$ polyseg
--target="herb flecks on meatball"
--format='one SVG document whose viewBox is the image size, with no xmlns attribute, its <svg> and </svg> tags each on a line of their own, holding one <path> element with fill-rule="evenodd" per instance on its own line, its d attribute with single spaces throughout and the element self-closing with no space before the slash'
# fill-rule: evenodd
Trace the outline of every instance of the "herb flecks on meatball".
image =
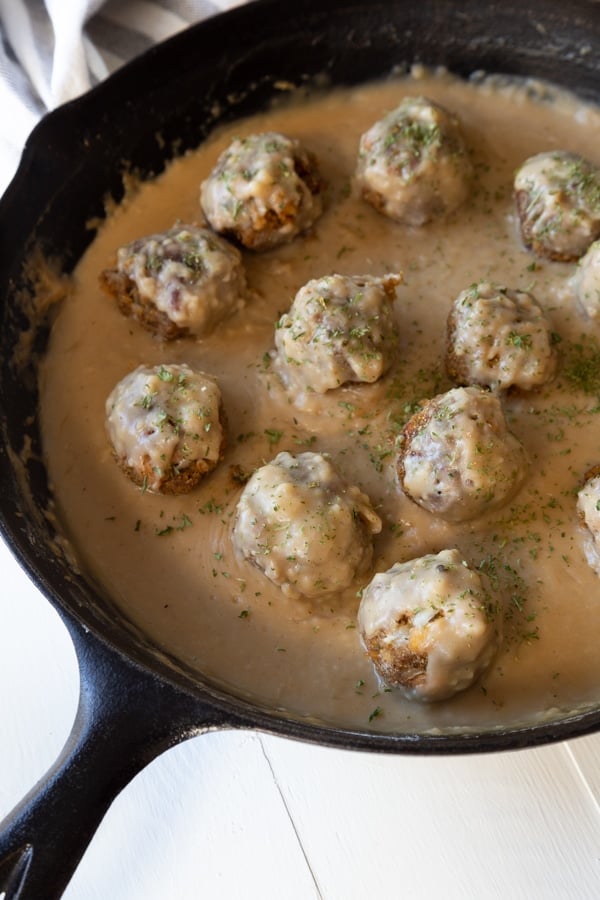
<svg viewBox="0 0 600 900">
<path fill-rule="evenodd" d="M 234 239 L 247 248 L 255 250 L 267 250 L 289 241 L 311 228 L 322 212 L 322 193 L 324 186 L 315 156 L 297 140 L 275 132 L 248 135 L 235 140 L 220 156 L 215 167 L 200 187 L 200 203 L 205 216 L 212 228 L 219 233 Z"/>
<path fill-rule="evenodd" d="M 211 333 L 219 322 L 243 306 L 246 293 L 246 280 L 240 251 L 208 229 L 189 225 L 178 225 L 166 231 L 135 240 L 118 249 L 116 267 L 101 272 L 100 283 L 115 300 L 122 313 L 136 320 L 148 330 L 165 340 L 191 335 L 205 336 Z"/>
<path fill-rule="evenodd" d="M 382 529 L 381 520 L 372 507 L 368 497 L 357 487 L 346 483 L 327 456 L 318 453 L 306 452 L 295 456 L 287 452 L 281 452 L 270 462 L 258 469 L 247 482 L 238 504 L 232 538 L 234 546 L 243 557 L 253 563 L 289 597 L 319 598 L 345 589 L 370 567 L 373 552 L 372 537 Z"/>
<path fill-rule="evenodd" d="M 552 377 L 557 366 L 551 326 L 541 307 L 530 293 L 511 289 L 488 282 L 480 282 L 463 291 L 454 301 L 448 318 L 446 366 L 448 376 L 461 385 L 475 384 L 503 390 L 514 387 L 527 391 L 542 385 Z"/>
<path fill-rule="evenodd" d="M 521 233 L 524 245 L 540 256 L 559 261 L 574 261 L 583 255 L 594 240 L 600 236 L 600 169 L 587 160 L 576 154 L 564 151 L 553 151 L 538 154 L 526 160 L 516 173 L 514 184 L 514 195 L 520 222 Z"/>
<path fill-rule="evenodd" d="M 365 199 L 378 210 L 398 222 L 415 226 L 421 226 L 434 219 L 446 216 L 456 210 L 466 199 L 472 172 L 472 167 L 457 118 L 444 108 L 422 97 L 403 99 L 398 107 L 373 125 L 360 139 L 356 179 Z"/>
<path fill-rule="evenodd" d="M 528 467 L 527 456 L 522 445 L 508 429 L 500 401 L 497 396 L 479 387 L 454 388 L 431 399 L 407 422 L 400 437 L 397 464 L 400 485 L 407 496 L 420 506 L 448 521 L 457 522 L 469 520 L 499 507 L 514 495 L 524 480 Z"/>
<path fill-rule="evenodd" d="M 464 562 L 458 550 L 452 549 L 396 564 L 385 572 L 376 574 L 363 592 L 358 614 L 358 624 L 363 643 L 380 679 L 386 687 L 399 690 L 411 700 L 430 701 L 444 700 L 469 687 L 489 666 L 499 644 L 499 620 L 496 607 L 479 574 Z"/>
<path fill-rule="evenodd" d="M 106 424 L 115 459 L 131 480 L 145 490 L 168 494 L 184 493 L 194 488 L 201 478 L 213 469 L 222 457 L 225 444 L 225 420 L 219 387 L 212 376 L 193 370 L 185 364 L 166 364 L 152 367 L 140 366 L 122 379 L 115 387 L 106 401 Z"/>
<path fill-rule="evenodd" d="M 584 316 L 592 320 L 600 319 L 600 241 L 595 241 L 579 261 L 573 281 L 575 296 L 577 304 Z"/>
<path fill-rule="evenodd" d="M 288 312 L 281 316 L 275 332 L 276 366 L 286 387 L 293 392 L 313 391 L 322 394 L 349 382 L 374 383 L 387 371 L 396 357 L 399 337 L 393 305 L 397 286 L 403 281 L 400 274 L 381 276 L 347 276 L 335 274 L 310 281 L 299 290 Z"/>
</svg>

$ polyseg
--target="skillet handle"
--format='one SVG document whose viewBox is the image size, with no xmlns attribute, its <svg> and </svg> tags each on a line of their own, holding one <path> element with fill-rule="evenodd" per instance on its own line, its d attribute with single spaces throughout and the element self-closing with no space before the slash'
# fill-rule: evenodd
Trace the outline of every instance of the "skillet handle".
<svg viewBox="0 0 600 900">
<path fill-rule="evenodd" d="M 104 645 L 89 632 L 84 634 L 80 626 L 68 621 L 79 659 L 81 681 L 79 705 L 72 731 L 57 761 L 40 781 L 0 825 L 0 895 L 9 900 L 52 900 L 61 896 L 73 874 L 87 846 L 114 798 L 137 773 L 162 751 L 191 736 L 213 729 L 239 724 L 220 710 L 149 674 Z"/>
</svg>

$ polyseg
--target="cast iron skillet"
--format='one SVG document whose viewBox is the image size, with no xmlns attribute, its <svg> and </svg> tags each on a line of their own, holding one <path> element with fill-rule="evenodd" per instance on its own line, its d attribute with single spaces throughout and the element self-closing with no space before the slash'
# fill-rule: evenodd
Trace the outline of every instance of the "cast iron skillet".
<svg viewBox="0 0 600 900">
<path fill-rule="evenodd" d="M 0 889 L 10 898 L 59 897 L 112 799 L 139 770 L 164 749 L 185 738 L 216 728 L 250 728 L 343 748 L 432 754 L 499 750 L 540 744 L 592 732 L 600 726 L 600 685 L 598 708 L 549 723 L 478 734 L 385 734 L 321 727 L 246 701 L 189 672 L 154 649 L 123 620 L 99 587 L 76 572 L 57 548 L 53 523 L 39 512 L 48 506 L 49 495 L 37 424 L 36 358 L 43 351 L 47 328 L 40 327 L 27 365 L 15 365 L 13 352 L 22 331 L 31 325 L 27 313 L 28 279 L 23 266 L 35 246 L 71 269 L 93 236 L 85 223 L 103 213 L 103 197 L 121 197 L 124 164 L 146 175 L 160 171 L 172 154 L 196 146 L 217 122 L 258 111 L 275 95 L 278 80 L 310 84 L 316 76 L 327 75 L 332 84 L 352 85 L 417 61 L 446 67 L 463 76 L 479 70 L 540 77 L 573 89 L 584 99 L 600 101 L 600 5 L 592 0 L 532 0 L 526 5 L 508 0 L 467 0 L 458 6 L 446 0 L 361 0 L 263 0 L 198 25 L 145 54 L 83 98 L 49 115 L 35 130 L 26 147 L 20 169 L 0 204 L 0 485 L 0 528 L 12 551 L 61 616 L 73 638 L 81 670 L 81 696 L 74 729 L 57 763 L 6 821 L 0 837 Z M 25 431 L 34 451 L 21 463 Z"/>
</svg>

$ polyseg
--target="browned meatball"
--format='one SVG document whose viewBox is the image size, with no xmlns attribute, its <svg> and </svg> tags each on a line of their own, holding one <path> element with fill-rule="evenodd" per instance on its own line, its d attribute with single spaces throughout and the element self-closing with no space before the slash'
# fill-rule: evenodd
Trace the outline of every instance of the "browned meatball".
<svg viewBox="0 0 600 900">
<path fill-rule="evenodd" d="M 589 161 L 573 153 L 562 151 L 552 151 L 538 154 L 526 160 L 516 173 L 514 184 L 514 193 L 524 245 L 540 256 L 559 261 L 572 261 L 578 259 L 595 239 L 600 236 L 600 170 Z"/>
<path fill-rule="evenodd" d="M 589 565 L 600 575 L 600 465 L 596 465 L 587 472 L 584 479 L 584 483 L 578 493 L 576 508 L 585 529 L 584 548 Z"/>
<path fill-rule="evenodd" d="M 464 562 L 458 550 L 452 549 L 396 564 L 387 571 L 376 574 L 363 592 L 358 614 L 358 625 L 364 645 L 379 677 L 386 687 L 398 689 L 410 699 L 437 702 L 469 687 L 490 664 L 499 643 L 499 622 L 496 615 L 496 607 L 482 582 L 481 576 Z"/>
<path fill-rule="evenodd" d="M 311 227 L 322 212 L 321 195 L 324 185 L 318 170 L 316 158 L 296 140 L 275 132 L 248 135 L 235 141 L 220 155 L 215 167 L 200 189 L 200 203 L 205 216 L 212 228 L 219 233 L 233 238 L 246 247 L 255 250 L 267 250 L 291 240 Z"/>
<path fill-rule="evenodd" d="M 580 260 L 573 280 L 576 300 L 579 308 L 586 318 L 593 320 L 600 318 L 600 241 L 595 241 Z"/>
<path fill-rule="evenodd" d="M 101 284 L 114 299 L 124 314 L 135 319 L 148 330 L 167 340 L 187 335 L 204 336 L 210 333 L 221 320 L 243 306 L 246 289 L 246 281 L 240 251 L 208 229 L 189 225 L 177 225 L 165 232 L 138 239 L 118 249 L 116 268 L 105 270 L 101 275 Z"/>
<path fill-rule="evenodd" d="M 357 487 L 345 482 L 327 455 L 310 452 L 293 455 L 285 451 L 278 454 L 275 459 L 256 470 L 246 485 L 238 503 L 232 537 L 233 545 L 242 556 L 252 562 L 289 597 L 317 598 L 346 589 L 357 575 L 363 574 L 371 563 L 373 551 L 373 535 L 381 531 L 381 521 L 366 495 Z"/>
<path fill-rule="evenodd" d="M 356 179 L 365 199 L 381 212 L 398 222 L 418 226 L 450 213 L 459 207 L 467 196 L 472 167 L 465 146 L 457 118 L 442 107 L 422 97 L 404 99 L 397 108 L 378 121 L 361 137 L 356 174 Z"/>
<path fill-rule="evenodd" d="M 420 411 L 413 415 L 404 428 L 401 436 L 397 464 L 399 478 L 402 489 L 417 504 L 446 520 L 456 522 L 465 521 L 501 506 L 515 493 L 524 480 L 527 470 L 527 456 L 520 442 L 508 430 L 500 402 L 497 396 L 478 387 L 454 388 L 426 402 Z"/>
<path fill-rule="evenodd" d="M 115 459 L 131 480 L 145 490 L 168 494 L 184 493 L 192 489 L 222 459 L 225 443 L 225 420 L 219 387 L 212 376 L 193 370 L 184 363 L 150 367 L 140 366 L 122 379 L 115 387 L 106 401 L 106 424 Z"/>
<path fill-rule="evenodd" d="M 448 319 L 446 368 L 450 377 L 460 384 L 475 384 L 503 390 L 513 387 L 530 390 L 547 382 L 555 372 L 556 358 L 550 324 L 541 308 L 531 294 L 482 281 L 461 292 L 452 305 Z"/>
<path fill-rule="evenodd" d="M 281 316 L 275 334 L 276 362 L 283 381 L 292 393 L 311 391 L 321 394 L 350 382 L 374 383 L 387 371 L 396 357 L 399 336 L 393 305 L 402 276 L 398 273 L 382 276 L 351 276 L 335 274 L 310 281 L 298 291 L 289 311 Z"/>
</svg>

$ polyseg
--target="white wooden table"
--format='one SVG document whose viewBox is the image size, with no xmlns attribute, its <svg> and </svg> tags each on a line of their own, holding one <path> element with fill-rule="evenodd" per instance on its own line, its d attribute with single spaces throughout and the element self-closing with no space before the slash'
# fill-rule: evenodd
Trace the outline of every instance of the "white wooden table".
<svg viewBox="0 0 600 900">
<path fill-rule="evenodd" d="M 249 732 L 224 732 L 197 737 L 165 753 L 144 770 L 113 804 L 65 893 L 67 900 L 292 900 L 360 900 L 373 897 L 421 900 L 442 896 L 447 900 L 541 898 L 600 899 L 600 735 L 532 750 L 491 755 L 444 758 L 392 757 L 321 748 Z M 77 704 L 78 674 L 70 638 L 53 609 L 29 581 L 0 541 L 0 819 L 53 762 L 69 732 Z"/>
</svg>

